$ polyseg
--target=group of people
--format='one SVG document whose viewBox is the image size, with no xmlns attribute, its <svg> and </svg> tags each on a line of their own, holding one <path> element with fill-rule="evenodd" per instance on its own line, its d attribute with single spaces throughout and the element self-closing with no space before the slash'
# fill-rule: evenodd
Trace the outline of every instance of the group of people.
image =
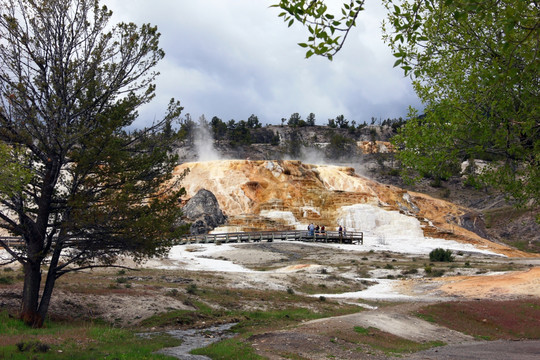
<svg viewBox="0 0 540 360">
<path fill-rule="evenodd" d="M 310 223 L 308 226 L 308 230 L 309 236 L 313 236 L 316 234 L 324 234 L 326 233 L 326 229 L 324 225 L 321 226 Z M 345 236 L 346 234 L 346 228 L 340 225 L 338 227 L 338 231 L 340 236 Z"/>
<path fill-rule="evenodd" d="M 324 225 L 320 226 L 319 225 L 315 225 L 312 223 L 311 222 L 308 226 L 308 231 L 310 236 L 314 236 L 314 234 L 325 234 L 326 232 L 325 226 Z"/>
</svg>

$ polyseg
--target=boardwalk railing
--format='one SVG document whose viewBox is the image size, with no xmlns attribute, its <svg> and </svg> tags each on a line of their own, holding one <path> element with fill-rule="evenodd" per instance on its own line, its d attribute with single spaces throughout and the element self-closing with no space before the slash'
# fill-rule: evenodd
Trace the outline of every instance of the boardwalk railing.
<svg viewBox="0 0 540 360">
<path fill-rule="evenodd" d="M 0 239 L 2 241 L 10 247 L 14 247 L 23 246 L 24 244 L 22 237 L 12 236 L 1 236 Z"/>
<path fill-rule="evenodd" d="M 321 242 L 330 243 L 357 244 L 363 244 L 363 232 L 352 232 L 348 231 L 344 232 L 332 231 L 328 231 L 316 233 L 311 233 L 308 231 L 290 230 L 292 231 L 268 231 L 221 233 L 217 234 L 190 235 L 186 235 L 179 238 L 177 244 L 179 245 L 203 243 L 227 243 L 250 242 L 259 242 L 263 241 L 272 242 L 276 240 L 289 241 Z M 21 237 L 0 237 L 0 239 L 10 247 L 23 246 L 24 242 Z M 76 242 L 82 239 L 71 239 Z"/>
<path fill-rule="evenodd" d="M 220 243 L 255 242 L 265 241 L 270 242 L 277 240 L 290 241 L 323 242 L 327 242 L 351 244 L 363 244 L 363 232 L 346 232 L 342 233 L 337 231 L 327 231 L 323 233 L 315 233 L 311 234 L 307 231 L 297 231 L 268 231 L 221 233 L 216 234 L 188 235 L 181 237 L 178 244 L 182 245 L 186 244 L 209 243 Z"/>
</svg>

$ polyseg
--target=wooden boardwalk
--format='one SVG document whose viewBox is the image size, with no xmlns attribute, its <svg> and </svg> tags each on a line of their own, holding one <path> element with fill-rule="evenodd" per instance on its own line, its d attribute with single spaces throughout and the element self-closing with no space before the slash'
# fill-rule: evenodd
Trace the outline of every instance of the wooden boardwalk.
<svg viewBox="0 0 540 360">
<path fill-rule="evenodd" d="M 228 243 L 251 242 L 258 242 L 265 241 L 270 242 L 278 240 L 287 241 L 321 242 L 330 243 L 357 244 L 363 244 L 363 232 L 349 232 L 341 233 L 337 231 L 327 231 L 323 233 L 315 233 L 311 236 L 308 231 L 297 231 L 269 231 L 241 232 L 214 234 L 192 235 L 186 235 L 180 238 L 179 245 L 189 244 L 210 243 Z"/>
<path fill-rule="evenodd" d="M 315 233 L 312 235 L 307 231 L 292 230 L 290 231 L 266 231 L 244 232 L 238 232 L 214 234 L 192 235 L 185 235 L 179 238 L 176 244 L 180 245 L 206 243 L 230 243 L 253 242 L 259 242 L 263 241 L 272 242 L 278 240 L 287 241 L 322 242 L 326 243 L 363 244 L 363 232 L 353 232 L 347 231 L 343 233 L 336 231 L 327 231 L 323 233 Z M 16 247 L 23 246 L 24 242 L 21 237 L 0 237 L 1 240 L 10 247 Z"/>
<path fill-rule="evenodd" d="M 20 247 L 26 244 L 24 242 L 22 238 L 23 237 L 10 236 L 1 236 L 0 239 L 2 241 L 9 247 Z"/>
</svg>

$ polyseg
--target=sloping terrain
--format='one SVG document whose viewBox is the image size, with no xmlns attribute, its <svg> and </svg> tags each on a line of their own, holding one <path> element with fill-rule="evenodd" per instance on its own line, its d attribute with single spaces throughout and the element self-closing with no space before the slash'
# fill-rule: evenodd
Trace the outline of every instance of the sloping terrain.
<svg viewBox="0 0 540 360">
<path fill-rule="evenodd" d="M 427 195 L 376 182 L 356 174 L 352 167 L 305 164 L 299 161 L 268 161 L 222 160 L 193 163 L 186 163 L 178 166 L 175 171 L 177 178 L 189 168 L 189 172 L 181 182 L 187 192 L 186 199 L 192 197 L 201 189 L 209 190 L 216 196 L 221 208 L 229 218 L 228 227 L 220 231 L 235 230 L 239 231 L 262 230 L 305 229 L 310 222 L 332 229 L 341 224 L 351 231 L 363 231 L 366 235 L 382 238 L 384 242 L 391 238 L 407 239 L 420 237 L 447 239 L 472 244 L 476 247 L 509 256 L 528 256 L 527 254 L 490 241 L 477 234 L 483 234 L 480 219 L 474 211 Z M 478 231 L 474 232 L 475 224 L 478 219 Z"/>
</svg>

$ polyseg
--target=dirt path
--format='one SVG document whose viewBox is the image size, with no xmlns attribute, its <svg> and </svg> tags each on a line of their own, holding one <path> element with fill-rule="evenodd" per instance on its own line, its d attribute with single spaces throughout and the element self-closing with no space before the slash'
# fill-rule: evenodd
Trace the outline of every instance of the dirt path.
<svg viewBox="0 0 540 360">
<path fill-rule="evenodd" d="M 453 330 L 424 321 L 409 314 L 426 303 L 406 303 L 342 316 L 315 320 L 307 322 L 295 328 L 262 334 L 252 338 L 254 345 L 258 352 L 272 360 L 285 358 L 287 353 L 294 353 L 312 359 L 327 359 L 329 355 L 342 359 L 387 359 L 384 354 L 367 350 L 359 350 L 363 346 L 342 340 L 354 334 L 354 327 L 368 328 L 372 327 L 397 336 L 417 342 L 443 341 L 447 344 L 461 344 L 475 341 L 472 337 Z"/>
<path fill-rule="evenodd" d="M 348 334 L 354 334 L 354 327 L 360 326 L 364 328 L 373 327 L 388 333 L 417 342 L 442 341 L 449 345 L 433 348 L 410 355 L 402 354 L 401 358 L 411 360 L 459 360 L 463 359 L 476 360 L 531 360 L 540 358 L 540 340 L 516 341 L 477 341 L 472 337 L 459 332 L 424 321 L 409 314 L 426 303 L 406 303 L 393 306 L 389 306 L 349 315 L 310 321 L 293 328 L 254 336 L 250 339 L 259 354 L 271 360 L 289 359 L 294 354 L 303 358 L 318 360 L 331 358 L 352 360 L 361 359 L 386 360 L 395 358 L 361 344 L 346 341 Z"/>
<path fill-rule="evenodd" d="M 397 336 L 417 342 L 443 341 L 448 344 L 452 344 L 461 343 L 474 340 L 472 337 L 450 329 L 430 323 L 410 314 L 410 313 L 426 304 L 423 303 L 408 303 L 398 305 L 385 307 L 359 313 L 326 319 L 315 320 L 302 325 L 299 329 L 301 331 L 320 331 L 324 329 L 340 328 L 353 330 L 356 325 L 365 328 L 372 327 Z"/>
<path fill-rule="evenodd" d="M 452 345 L 439 348 L 434 348 L 424 351 L 402 358 L 408 360 L 460 360 L 464 359 L 473 360 L 536 360 L 540 358 L 540 340 L 520 341 L 508 341 L 498 340 L 500 341 L 478 342 L 456 345 Z"/>
</svg>

